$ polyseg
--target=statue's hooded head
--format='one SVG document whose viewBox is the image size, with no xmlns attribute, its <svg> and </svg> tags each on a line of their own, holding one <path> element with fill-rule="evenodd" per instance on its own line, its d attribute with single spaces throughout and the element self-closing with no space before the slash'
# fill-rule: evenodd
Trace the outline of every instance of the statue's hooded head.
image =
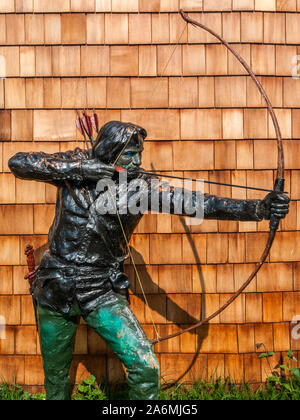
<svg viewBox="0 0 300 420">
<path fill-rule="evenodd" d="M 105 124 L 101 129 L 98 135 L 93 148 L 95 156 L 104 163 L 109 164 L 114 164 L 118 158 L 124 155 L 132 153 L 132 154 L 137 153 L 141 154 L 143 147 L 143 143 L 147 135 L 146 130 L 138 126 L 131 123 L 125 123 L 117 121 L 112 121 Z"/>
</svg>

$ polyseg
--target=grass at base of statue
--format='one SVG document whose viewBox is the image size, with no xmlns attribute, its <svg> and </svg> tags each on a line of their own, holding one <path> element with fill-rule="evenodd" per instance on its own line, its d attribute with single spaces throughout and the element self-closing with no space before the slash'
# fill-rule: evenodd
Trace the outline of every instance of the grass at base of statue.
<svg viewBox="0 0 300 420">
<path fill-rule="evenodd" d="M 191 386 L 180 384 L 171 386 L 167 389 L 161 390 L 159 398 L 161 400 L 237 400 L 300 400 L 300 381 L 295 379 L 291 381 L 283 378 L 280 380 L 281 384 L 268 380 L 265 384 L 259 385 L 256 390 L 251 384 L 236 384 L 229 379 L 225 380 L 218 379 L 210 382 L 198 382 Z M 71 400 L 126 400 L 127 392 L 121 389 L 115 388 L 109 391 L 108 387 L 102 387 L 97 385 L 93 375 L 76 387 Z M 45 399 L 45 394 L 38 394 L 32 395 L 16 384 L 10 385 L 3 383 L 0 386 L 0 400 L 41 400 Z M 293 390 L 289 390 L 285 385 L 292 386 Z"/>
<path fill-rule="evenodd" d="M 225 381 L 220 378 L 216 380 L 217 381 L 204 383 L 200 382 L 189 387 L 187 386 L 178 386 L 166 391 L 162 391 L 160 394 L 160 400 L 231 400 L 235 401 L 244 400 L 300 400 L 300 383 L 294 382 L 294 390 L 291 392 L 284 388 L 283 383 L 282 386 L 278 386 L 268 380 L 265 384 L 258 385 L 257 389 L 250 384 L 234 384 L 229 378 Z"/>
<path fill-rule="evenodd" d="M 251 385 L 247 383 L 237 384 L 229 378 L 223 380 L 220 378 L 208 381 L 198 380 L 194 385 L 187 385 L 180 383 L 164 382 L 161 386 L 161 390 L 159 396 L 160 400 L 239 400 L 300 400 L 300 370 L 298 366 L 298 361 L 291 350 L 288 351 L 283 361 L 277 362 L 272 366 L 272 360 L 274 353 L 268 351 L 262 342 L 256 346 L 259 350 L 262 346 L 266 352 L 258 354 L 258 359 L 265 359 L 269 368 L 269 376 L 264 384 Z M 85 379 L 73 389 L 72 400 L 128 400 L 127 388 L 124 388 L 124 384 L 110 386 L 106 385 L 98 384 L 93 374 L 89 378 Z M 0 400 L 45 400 L 45 394 L 38 394 L 32 395 L 16 383 L 8 384 L 0 377 Z"/>
<path fill-rule="evenodd" d="M 46 395 L 42 394 L 35 394 L 33 395 L 31 394 L 20 386 L 14 383 L 15 384 L 9 384 L 3 381 L 1 382 L 0 383 L 0 400 L 4 401 L 5 400 L 15 401 L 36 400 L 44 400 Z"/>
</svg>

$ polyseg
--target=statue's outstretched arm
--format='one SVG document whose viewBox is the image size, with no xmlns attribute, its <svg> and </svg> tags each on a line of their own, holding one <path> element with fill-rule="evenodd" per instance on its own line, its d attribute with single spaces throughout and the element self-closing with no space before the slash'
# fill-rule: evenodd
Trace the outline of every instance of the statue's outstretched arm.
<svg viewBox="0 0 300 420">
<path fill-rule="evenodd" d="M 222 198 L 217 196 L 209 195 L 205 194 L 204 199 L 204 218 L 208 219 L 227 220 L 250 221 L 261 221 L 264 217 L 264 212 L 262 206 L 262 200 L 243 200 L 227 198 Z"/>
<path fill-rule="evenodd" d="M 164 187 L 158 190 L 159 213 L 169 212 L 172 214 L 194 217 L 198 217 L 206 219 L 244 221 L 260 221 L 264 219 L 270 219 L 272 212 L 279 218 L 284 218 L 288 212 L 289 206 L 289 198 L 283 194 L 270 193 L 263 200 L 239 199 L 225 198 L 213 195 L 205 194 L 200 194 L 194 191 L 186 191 L 179 188 L 170 187 L 167 183 L 164 183 Z"/>
</svg>

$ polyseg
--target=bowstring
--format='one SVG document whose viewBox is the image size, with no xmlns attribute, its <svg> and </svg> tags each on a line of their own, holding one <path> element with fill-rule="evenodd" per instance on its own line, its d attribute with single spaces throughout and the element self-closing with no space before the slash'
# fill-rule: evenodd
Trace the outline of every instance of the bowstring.
<svg viewBox="0 0 300 420">
<path fill-rule="evenodd" d="M 150 315 L 151 319 L 157 339 L 161 338 L 159 334 L 155 323 L 153 318 L 152 311 L 150 308 L 138 269 L 134 259 L 128 239 L 118 210 L 116 201 L 113 196 L 111 189 L 109 188 L 110 194 L 112 199 L 114 203 L 115 209 L 118 219 L 126 244 L 128 251 L 139 285 L 140 286 L 145 303 L 149 310 Z M 159 86 L 161 78 L 163 78 L 169 65 L 184 34 L 188 27 L 188 23 L 186 23 L 182 31 L 171 52 L 171 54 L 166 63 L 160 76 L 151 92 L 149 99 L 149 104 L 151 104 L 152 99 L 155 93 Z M 134 128 L 121 151 L 115 160 L 112 166 L 116 166 L 117 162 L 127 147 L 131 140 L 136 130 L 135 128 Z M 149 107 L 149 105 L 144 107 L 143 113 L 141 115 L 140 120 L 142 120 L 145 114 Z"/>
<path fill-rule="evenodd" d="M 114 200 L 112 191 L 111 190 L 110 186 L 108 186 L 111 197 L 113 201 L 118 219 L 122 232 L 123 236 L 125 240 L 129 255 L 130 258 L 137 278 L 141 289 L 146 306 L 149 308 L 149 311 L 151 319 L 157 339 L 161 338 L 159 334 L 155 323 L 153 317 L 152 312 L 150 308 L 146 294 L 143 287 L 141 279 L 138 272 L 136 264 L 134 260 L 130 245 L 121 219 L 119 212 L 117 208 L 116 200 Z"/>
</svg>

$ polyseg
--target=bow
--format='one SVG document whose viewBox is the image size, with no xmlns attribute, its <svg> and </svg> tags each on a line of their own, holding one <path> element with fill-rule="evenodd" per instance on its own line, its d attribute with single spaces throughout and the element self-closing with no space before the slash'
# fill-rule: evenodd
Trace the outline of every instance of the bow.
<svg viewBox="0 0 300 420">
<path fill-rule="evenodd" d="M 180 12 L 181 16 L 187 24 L 191 24 L 203 29 L 208 32 L 220 41 L 238 60 L 246 70 L 254 82 L 265 101 L 274 126 L 277 139 L 278 156 L 277 175 L 273 191 L 279 193 L 284 191 L 284 156 L 281 132 L 278 121 L 271 103 L 264 89 L 252 70 L 242 57 L 232 48 L 232 46 L 219 35 L 209 28 L 202 24 L 192 19 L 181 9 Z M 270 229 L 266 245 L 263 251 L 260 259 L 255 268 L 248 278 L 240 288 L 226 303 L 210 316 L 177 333 L 162 337 L 152 340 L 152 345 L 176 337 L 200 327 L 208 322 L 220 314 L 235 301 L 248 286 L 255 277 L 268 257 L 279 225 L 279 219 L 275 217 L 271 217 L 270 224 Z"/>
<path fill-rule="evenodd" d="M 277 173 L 276 179 L 273 190 L 267 190 L 277 193 L 284 192 L 284 156 L 281 133 L 278 121 L 271 103 L 264 89 L 252 70 L 246 62 L 232 47 L 232 46 L 219 35 L 209 28 L 202 24 L 192 19 L 180 9 L 181 16 L 187 24 L 191 24 L 203 29 L 208 32 L 220 41 L 237 59 L 246 70 L 254 82 L 265 101 L 274 126 L 277 139 L 278 156 Z M 183 330 L 174 334 L 168 335 L 163 337 L 159 337 L 153 319 L 152 320 L 157 338 L 150 341 L 153 345 L 166 340 L 171 339 L 198 328 L 212 320 L 220 314 L 235 301 L 254 279 L 266 260 L 270 252 L 279 224 L 279 218 L 272 216 L 270 222 L 270 229 L 267 242 L 258 263 L 253 271 L 248 278 L 236 293 L 221 307 L 211 315 Z M 116 211 L 122 231 L 132 262 L 135 271 L 142 290 L 144 295 L 145 303 L 149 306 L 143 289 L 138 271 L 136 267 L 127 237 L 120 216 L 116 206 Z M 135 132 L 134 129 L 114 163 L 114 166 L 123 152 L 126 148 Z M 82 120 L 81 124 L 79 115 L 77 126 L 80 132 L 84 132 L 85 127 Z M 90 137 L 89 125 L 85 130 Z M 163 72 L 163 74 L 170 61 L 170 58 Z M 243 186 L 234 186 L 240 188 L 246 188 Z M 259 189 L 257 188 L 245 187 L 249 189 Z M 88 116 L 84 115 L 85 119 Z M 184 30 L 180 37 L 183 35 Z"/>
</svg>

